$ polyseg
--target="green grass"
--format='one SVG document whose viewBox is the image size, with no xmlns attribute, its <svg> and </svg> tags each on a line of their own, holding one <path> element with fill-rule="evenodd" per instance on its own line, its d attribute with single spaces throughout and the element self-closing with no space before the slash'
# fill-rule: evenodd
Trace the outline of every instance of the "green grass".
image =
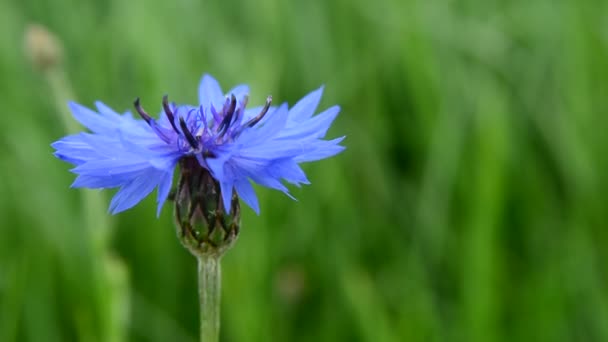
<svg viewBox="0 0 608 342">
<path fill-rule="evenodd" d="M 49 144 L 66 134 L 56 90 L 28 62 L 23 51 L 23 35 L 28 23 L 42 23 L 59 37 L 65 48 L 63 68 L 76 100 L 88 106 L 99 99 L 118 110 L 128 110 L 137 95 L 151 108 L 166 93 L 177 102 L 195 102 L 197 84 L 203 72 L 211 73 L 227 88 L 242 82 L 252 86 L 251 103 L 261 104 L 267 95 L 290 104 L 322 84 L 326 86 L 321 108 L 340 103 L 342 110 L 329 136 L 347 135 L 346 152 L 332 159 L 304 166 L 313 185 L 293 190 L 297 203 L 276 192 L 260 188 L 261 217 L 245 208 L 240 239 L 223 261 L 222 341 L 608 341 L 608 86 L 607 1 L 442 1 L 364 0 L 304 1 L 142 1 L 0 1 L 0 98 L 2 102 L 0 153 L 0 341 L 197 341 L 196 263 L 175 237 L 169 204 L 156 220 L 154 199 L 148 198 L 134 209 L 114 217 L 105 214 L 111 193 L 82 192 L 68 188 L 73 178 L 68 165 L 54 158 Z M 106 220 L 112 231 L 96 229 Z"/>
</svg>

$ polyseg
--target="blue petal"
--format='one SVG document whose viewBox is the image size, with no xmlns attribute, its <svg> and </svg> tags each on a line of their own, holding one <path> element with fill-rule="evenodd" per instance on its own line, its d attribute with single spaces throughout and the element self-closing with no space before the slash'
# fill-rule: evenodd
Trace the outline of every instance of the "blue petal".
<svg viewBox="0 0 608 342">
<path fill-rule="evenodd" d="M 273 177 L 269 175 L 265 172 L 261 172 L 251 175 L 250 178 L 256 183 L 263 186 L 273 189 L 278 190 L 282 192 L 290 198 L 296 201 L 296 198 L 292 196 L 289 192 L 289 190 L 286 186 L 282 184 L 280 180 Z"/>
<path fill-rule="evenodd" d="M 309 143 L 305 144 L 298 141 L 288 141 L 272 140 L 268 142 L 264 142 L 259 145 L 252 145 L 242 146 L 236 153 L 234 158 L 242 158 L 250 160 L 263 160 L 267 161 L 277 159 L 289 158 L 314 151 L 316 149 L 315 145 Z"/>
<path fill-rule="evenodd" d="M 174 169 L 178 161 L 182 157 L 182 153 L 177 152 L 173 152 L 168 154 L 156 156 L 151 158 L 148 160 L 150 164 L 157 169 L 167 171 L 169 171 Z"/>
<path fill-rule="evenodd" d="M 262 171 L 267 168 L 272 159 L 268 158 L 264 159 L 258 158 L 250 158 L 246 156 L 237 155 L 230 159 L 230 164 L 232 165 L 232 169 L 240 170 L 239 173 L 247 175 L 255 174 Z"/>
<path fill-rule="evenodd" d="M 167 172 L 162 176 L 163 178 L 158 186 L 157 207 L 157 216 L 159 218 L 162 207 L 166 200 L 169 194 L 171 188 L 173 177 L 173 172 Z"/>
<path fill-rule="evenodd" d="M 108 188 L 112 188 L 122 186 L 128 183 L 139 175 L 141 175 L 143 171 L 136 171 L 138 172 L 127 173 L 119 175 L 103 176 L 79 175 L 77 177 L 70 187 L 75 188 L 88 188 L 95 189 Z"/>
<path fill-rule="evenodd" d="M 240 198 L 259 215 L 260 211 L 258 200 L 256 195 L 254 189 L 251 184 L 247 179 L 242 179 L 236 182 L 235 182 L 234 186 Z"/>
<path fill-rule="evenodd" d="M 206 109 L 213 105 L 217 110 L 221 109 L 224 101 L 223 93 L 219 84 L 211 75 L 205 74 L 202 79 L 199 86 L 199 103 Z"/>
<path fill-rule="evenodd" d="M 249 94 L 249 86 L 245 85 L 246 84 L 242 84 L 236 86 L 226 93 L 226 96 L 233 95 L 235 96 L 237 100 L 240 100 L 245 96 Z"/>
<path fill-rule="evenodd" d="M 288 123 L 288 127 L 278 135 L 278 138 L 291 139 L 321 138 L 325 136 L 330 126 L 337 116 L 340 110 L 340 106 L 334 106 L 321 113 L 305 121 L 294 123 Z"/>
<path fill-rule="evenodd" d="M 121 188 L 114 196 L 110 204 L 110 210 L 112 214 L 116 214 L 132 207 L 138 203 L 149 194 L 150 194 L 155 187 L 161 182 L 164 174 L 162 171 L 156 171 L 154 172 L 148 172 L 136 178 Z"/>
<path fill-rule="evenodd" d="M 231 203 L 233 186 L 233 182 L 231 181 L 227 181 L 223 182 L 220 182 L 220 183 L 222 198 L 223 203 L 225 212 L 229 214 L 231 211 Z"/>
<path fill-rule="evenodd" d="M 267 120 L 259 123 L 254 127 L 245 129 L 239 138 L 239 143 L 254 146 L 259 144 L 277 134 L 285 127 L 289 113 L 287 104 L 283 103 L 278 109 L 273 112 L 269 112 L 266 114 Z"/>
<path fill-rule="evenodd" d="M 216 155 L 216 158 L 210 158 L 204 159 L 213 177 L 220 182 L 225 181 L 226 177 L 224 169 L 224 165 L 226 161 L 227 156 L 223 154 L 218 154 L 220 155 Z"/>
<path fill-rule="evenodd" d="M 112 109 L 100 101 L 96 101 L 95 104 L 97 108 L 99 113 L 104 116 L 111 120 L 118 122 L 122 121 L 123 117 Z M 131 116 L 127 116 L 125 118 L 132 118 Z"/>
<path fill-rule="evenodd" d="M 227 173 L 231 175 L 226 177 L 237 181 L 243 179 L 250 178 L 255 182 L 261 185 L 284 192 L 289 198 L 296 199 L 289 194 L 289 190 L 280 182 L 279 178 L 285 178 L 294 183 L 309 183 L 305 176 L 301 178 L 302 174 L 292 170 L 287 173 L 282 173 L 275 171 L 274 167 L 278 166 L 277 170 L 283 169 L 279 161 L 267 161 L 235 157 L 225 164 L 224 168 L 232 171 Z"/>
<path fill-rule="evenodd" d="M 258 129 L 257 135 L 259 139 L 266 139 L 274 136 L 280 132 L 286 125 L 289 113 L 287 104 L 283 103 L 276 111 L 266 114 L 269 115 L 268 119 L 264 122 L 262 127 Z"/>
<path fill-rule="evenodd" d="M 112 176 L 140 171 L 144 170 L 150 167 L 150 164 L 144 160 L 122 159 L 103 159 L 101 160 L 91 160 L 75 167 L 71 171 L 78 174 L 86 174 L 92 176 L 99 176 L 103 177 L 108 176 Z"/>
<path fill-rule="evenodd" d="M 310 118 L 314 113 L 320 101 L 324 88 L 322 85 L 321 87 L 307 95 L 299 101 L 294 106 L 290 111 L 290 119 L 297 122 Z"/>
<path fill-rule="evenodd" d="M 290 159 L 285 159 L 276 161 L 270 165 L 269 170 L 270 174 L 276 178 L 281 178 L 288 182 L 297 186 L 300 186 L 300 184 L 310 184 L 304 172 L 294 160 Z"/>
<path fill-rule="evenodd" d="M 76 165 L 81 164 L 89 160 L 95 159 L 97 157 L 97 153 L 84 141 L 80 135 L 85 133 L 82 133 L 77 135 L 73 135 L 65 137 L 59 140 L 50 145 L 57 151 L 53 154 L 60 159 Z"/>
<path fill-rule="evenodd" d="M 83 143 L 87 144 L 90 149 L 94 151 L 94 155 L 95 159 L 108 158 L 115 158 L 119 155 L 124 154 L 125 150 L 123 147 L 119 138 L 120 133 L 117 131 L 113 136 L 96 134 L 80 133 L 80 139 Z"/>
<path fill-rule="evenodd" d="M 345 147 L 338 145 L 345 138 L 344 136 L 339 138 L 331 140 L 332 141 L 318 140 L 310 145 L 313 147 L 312 151 L 295 157 L 294 160 L 299 163 L 302 162 L 308 162 L 315 161 L 331 157 L 345 150 Z"/>
<path fill-rule="evenodd" d="M 117 128 L 117 122 L 105 116 L 100 115 L 94 111 L 75 102 L 70 102 L 69 106 L 75 119 L 93 132 L 98 133 L 104 133 L 113 130 Z"/>
</svg>

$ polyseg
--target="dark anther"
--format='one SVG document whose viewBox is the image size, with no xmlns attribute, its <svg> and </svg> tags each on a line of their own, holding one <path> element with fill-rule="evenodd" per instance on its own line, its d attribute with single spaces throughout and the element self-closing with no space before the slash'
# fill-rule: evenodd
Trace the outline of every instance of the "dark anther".
<svg viewBox="0 0 608 342">
<path fill-rule="evenodd" d="M 231 124 L 236 107 L 236 97 L 232 94 L 230 99 L 230 103 L 226 113 L 225 112 L 224 117 L 218 129 L 220 133 L 219 137 L 222 137 L 226 132 Z"/>
<path fill-rule="evenodd" d="M 272 101 L 272 96 L 268 96 L 265 104 L 263 108 L 259 114 L 248 122 L 247 122 L 246 126 L 248 127 L 252 127 L 258 123 L 265 115 L 268 111 Z"/>
<path fill-rule="evenodd" d="M 227 111 L 228 107 L 230 104 L 230 98 L 227 96 L 222 106 L 221 113 L 225 114 Z"/>
<path fill-rule="evenodd" d="M 152 117 L 148 115 L 142 107 L 140 103 L 140 99 L 139 97 L 135 99 L 134 104 L 136 110 L 139 114 L 149 125 L 152 120 Z"/>
<path fill-rule="evenodd" d="M 183 134 L 185 135 L 186 139 L 191 147 L 195 149 L 198 148 L 198 143 L 192 134 L 189 130 L 185 121 L 183 117 L 180 117 L 179 119 Z"/>
<path fill-rule="evenodd" d="M 164 94 L 162 103 L 164 111 L 167 117 L 175 132 L 179 132 L 176 126 L 175 125 L 174 118 L 175 120 L 174 114 L 169 106 L 168 100 L 168 96 Z"/>
</svg>

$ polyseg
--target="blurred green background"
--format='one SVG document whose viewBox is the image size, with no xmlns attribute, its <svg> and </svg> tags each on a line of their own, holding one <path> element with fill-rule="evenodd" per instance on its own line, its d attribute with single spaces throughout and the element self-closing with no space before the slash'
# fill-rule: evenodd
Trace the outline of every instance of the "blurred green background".
<svg viewBox="0 0 608 342">
<path fill-rule="evenodd" d="M 297 203 L 274 191 L 258 188 L 263 214 L 244 209 L 240 239 L 223 261 L 222 341 L 608 341 L 608 178 L 608 1 L 537 1 L 313 0 L 309 1 L 249 0 L 204 1 L 184 0 L 42 1 L 6 0 L 0 2 L 0 100 L 0 341 L 197 341 L 198 332 L 196 262 L 175 237 L 170 203 L 157 220 L 153 197 L 114 218 L 105 213 L 112 193 L 68 189 L 73 178 L 68 165 L 54 158 L 49 144 L 77 127 L 72 119 L 66 127 L 67 97 L 89 106 L 97 99 L 120 111 L 129 110 L 136 95 L 152 109 L 165 93 L 178 102 L 196 103 L 198 82 L 204 71 L 216 76 L 226 90 L 240 82 L 252 85 L 251 103 L 258 105 L 271 93 L 276 101 L 293 103 L 319 85 L 326 84 L 321 109 L 339 103 L 343 109 L 328 137 L 347 135 L 345 154 L 304 167 L 313 185 L 293 190 Z M 43 72 L 33 67 L 23 49 L 26 29 L 31 23 L 43 24 L 58 37 L 64 49 L 62 68 Z"/>
</svg>

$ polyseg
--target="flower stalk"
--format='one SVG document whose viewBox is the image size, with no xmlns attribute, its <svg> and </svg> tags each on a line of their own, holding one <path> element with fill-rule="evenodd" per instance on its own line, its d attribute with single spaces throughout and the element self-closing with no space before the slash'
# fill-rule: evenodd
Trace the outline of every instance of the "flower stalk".
<svg viewBox="0 0 608 342">
<path fill-rule="evenodd" d="M 216 255 L 207 255 L 203 256 L 198 256 L 198 281 L 200 309 L 200 342 L 215 342 L 219 341 L 220 322 L 221 275 L 221 271 L 220 256 Z"/>
</svg>

